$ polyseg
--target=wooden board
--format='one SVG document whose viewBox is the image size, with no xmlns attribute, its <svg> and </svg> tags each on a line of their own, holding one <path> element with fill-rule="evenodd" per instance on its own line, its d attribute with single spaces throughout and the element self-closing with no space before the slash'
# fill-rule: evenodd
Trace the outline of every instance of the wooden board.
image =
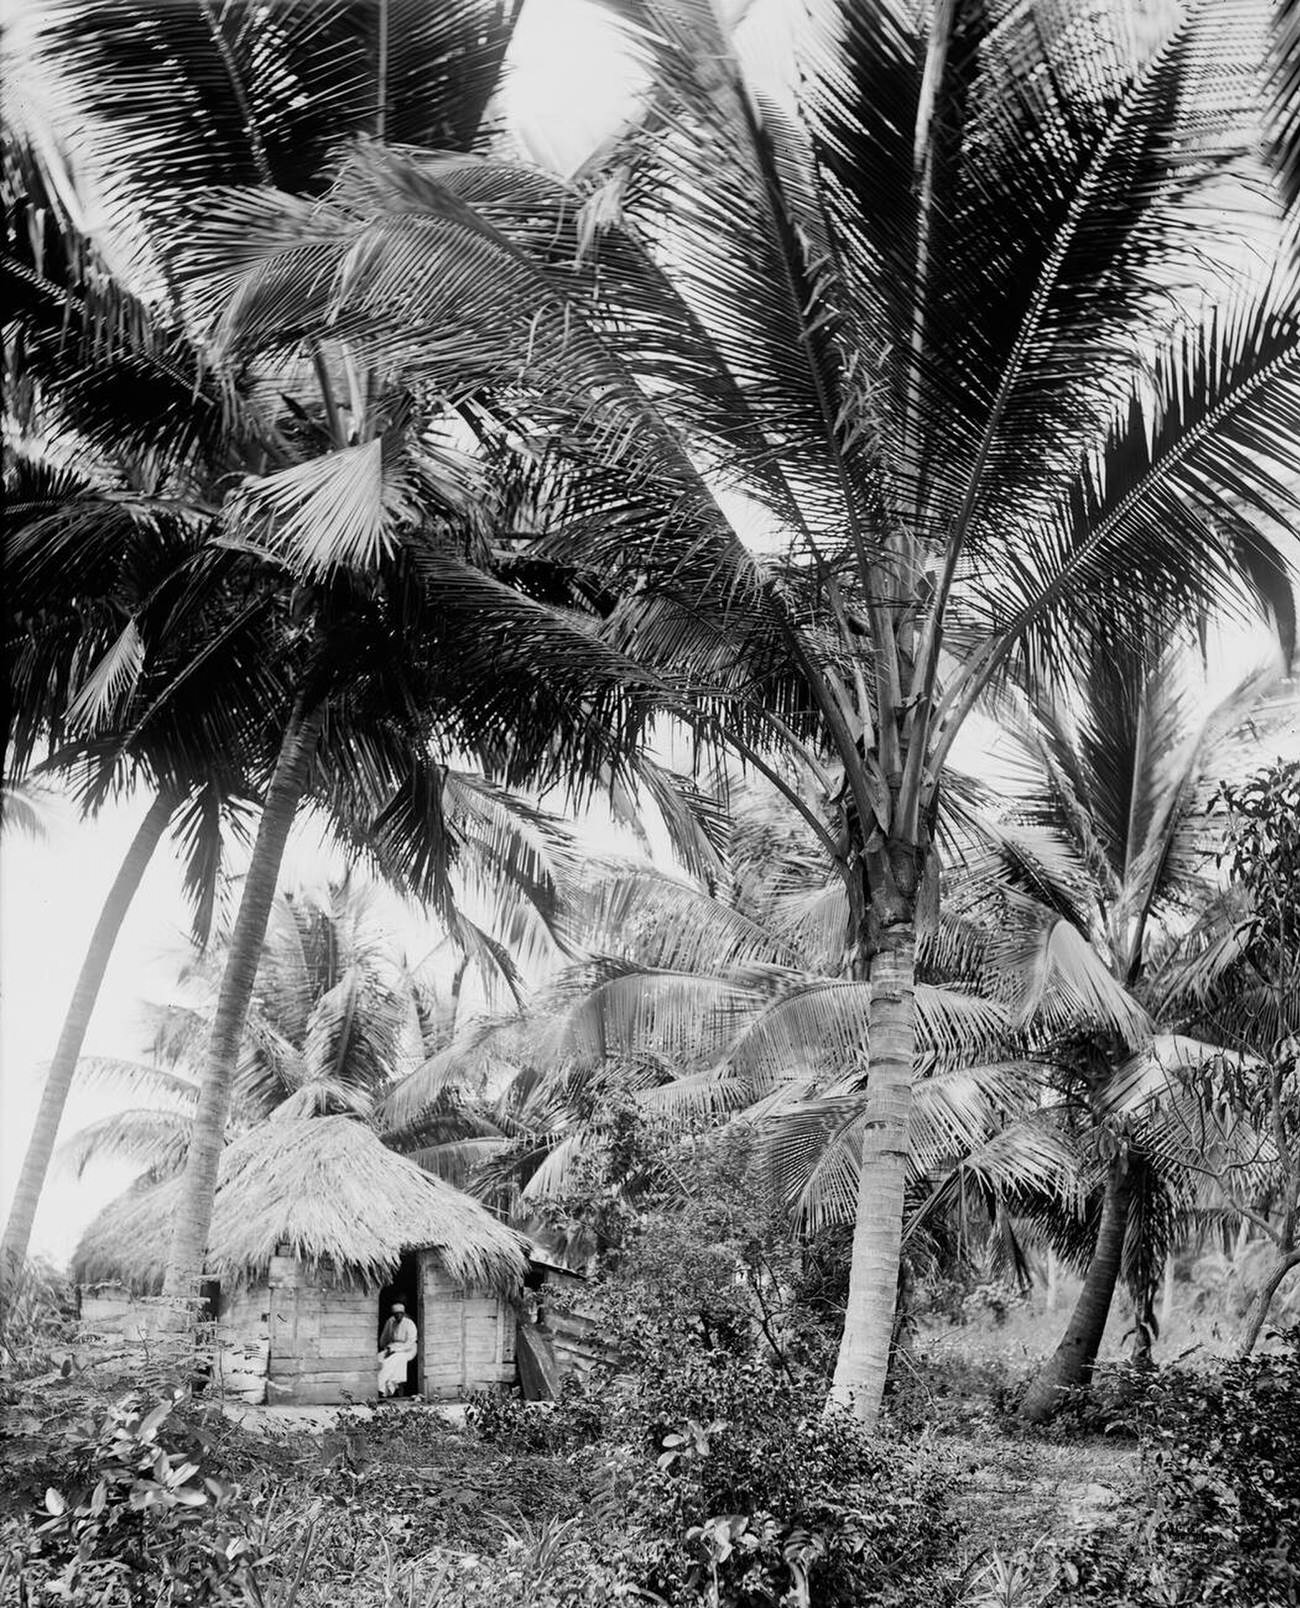
<svg viewBox="0 0 1300 1608">
<path fill-rule="evenodd" d="M 524 1399 L 532 1401 L 556 1401 L 560 1393 L 560 1374 L 550 1337 L 534 1324 L 519 1324 L 517 1332 L 517 1355 L 520 1385 Z"/>
</svg>

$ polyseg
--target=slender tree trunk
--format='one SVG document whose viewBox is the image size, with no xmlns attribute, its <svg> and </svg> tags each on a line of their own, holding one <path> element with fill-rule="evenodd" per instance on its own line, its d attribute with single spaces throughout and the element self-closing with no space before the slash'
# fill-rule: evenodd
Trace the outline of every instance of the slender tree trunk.
<svg viewBox="0 0 1300 1608">
<path fill-rule="evenodd" d="M 101 911 L 84 958 L 44 1086 L 35 1125 L 28 1144 L 0 1250 L 0 1268 L 16 1269 L 26 1257 L 33 1223 L 71 1085 L 102 982 L 125 916 L 178 802 L 178 793 L 167 790 L 158 793 L 142 821 L 122 862 Z"/>
<path fill-rule="evenodd" d="M 1049 1247 L 1046 1258 L 1046 1289 L 1045 1304 L 1047 1313 L 1054 1313 L 1059 1303 L 1060 1291 L 1060 1262 L 1054 1251 Z"/>
<path fill-rule="evenodd" d="M 1123 1155 L 1110 1162 L 1096 1246 L 1081 1292 L 1063 1338 L 1032 1384 L 1019 1412 L 1029 1422 L 1044 1423 L 1056 1413 L 1066 1392 L 1088 1385 L 1101 1343 L 1120 1272 L 1133 1180 Z"/>
<path fill-rule="evenodd" d="M 915 1035 L 914 1004 L 915 936 L 913 925 L 890 927 L 885 944 L 872 956 L 869 971 L 871 994 L 869 1021 L 870 1072 L 861 1170 L 845 1322 L 830 1398 L 832 1403 L 849 1407 L 859 1419 L 871 1424 L 878 1416 L 886 1379 L 897 1296 L 905 1186 L 908 1166 Z"/>
<path fill-rule="evenodd" d="M 1167 1333 L 1172 1314 L 1175 1285 L 1175 1271 L 1174 1258 L 1171 1254 L 1166 1260 L 1164 1269 L 1159 1319 L 1160 1333 Z"/>
<path fill-rule="evenodd" d="M 1250 1356 L 1257 1344 L 1269 1311 L 1277 1291 L 1288 1274 L 1300 1264 L 1300 1248 L 1287 1251 L 1280 1251 L 1251 1305 L 1243 1334 L 1239 1355 L 1243 1358 Z"/>
<path fill-rule="evenodd" d="M 1135 1366 L 1148 1368 L 1153 1366 L 1153 1348 L 1160 1327 L 1155 1308 L 1156 1291 L 1153 1286 L 1143 1291 L 1134 1305 L 1134 1338 L 1131 1356 Z"/>
<path fill-rule="evenodd" d="M 174 1303 L 177 1316 L 190 1309 L 180 1305 L 193 1301 L 202 1274 L 220 1160 L 229 1112 L 231 1090 L 287 839 L 304 792 L 321 725 L 322 710 L 304 711 L 300 703 L 289 722 L 266 799 L 242 892 L 203 1065 L 199 1097 L 170 1244 L 164 1292 Z"/>
</svg>

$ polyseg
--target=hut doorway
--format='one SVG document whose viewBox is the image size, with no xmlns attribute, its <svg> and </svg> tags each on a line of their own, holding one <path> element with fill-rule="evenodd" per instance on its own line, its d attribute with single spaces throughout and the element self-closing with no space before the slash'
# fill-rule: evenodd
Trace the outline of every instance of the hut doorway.
<svg viewBox="0 0 1300 1608">
<path fill-rule="evenodd" d="M 423 1316 L 420 1307 L 420 1287 L 417 1255 L 412 1251 L 402 1255 L 392 1281 L 381 1288 L 377 1308 L 376 1345 L 393 1303 L 400 1302 L 405 1306 L 407 1316 L 415 1322 L 419 1335 L 416 1356 L 412 1358 L 408 1366 L 406 1383 L 397 1394 L 407 1396 L 419 1395 L 420 1364 L 425 1344 Z"/>
</svg>

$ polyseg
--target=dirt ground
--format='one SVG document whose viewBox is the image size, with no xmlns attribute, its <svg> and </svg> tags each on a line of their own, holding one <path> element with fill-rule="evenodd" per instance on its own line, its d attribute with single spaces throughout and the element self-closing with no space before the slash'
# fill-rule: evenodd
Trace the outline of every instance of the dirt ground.
<svg viewBox="0 0 1300 1608">
<path fill-rule="evenodd" d="M 945 1437 L 939 1443 L 954 1460 L 963 1525 L 981 1550 L 1006 1556 L 1027 1550 L 1048 1539 L 1057 1541 L 1107 1525 L 1137 1491 L 1141 1480 L 1140 1455 L 1135 1443 L 1101 1441 L 1054 1444 L 1040 1440 L 1021 1441 L 991 1436 L 980 1439 Z"/>
</svg>

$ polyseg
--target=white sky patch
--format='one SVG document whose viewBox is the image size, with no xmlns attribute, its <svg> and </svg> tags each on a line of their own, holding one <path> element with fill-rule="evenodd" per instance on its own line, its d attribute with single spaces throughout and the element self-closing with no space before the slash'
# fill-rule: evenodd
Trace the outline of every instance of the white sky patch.
<svg viewBox="0 0 1300 1608">
<path fill-rule="evenodd" d="M 570 174 L 622 128 L 645 81 L 610 15 L 590 0 L 530 0 L 519 19 L 511 51 L 511 74 L 502 97 L 510 129 L 536 163 L 562 174 Z"/>
</svg>

